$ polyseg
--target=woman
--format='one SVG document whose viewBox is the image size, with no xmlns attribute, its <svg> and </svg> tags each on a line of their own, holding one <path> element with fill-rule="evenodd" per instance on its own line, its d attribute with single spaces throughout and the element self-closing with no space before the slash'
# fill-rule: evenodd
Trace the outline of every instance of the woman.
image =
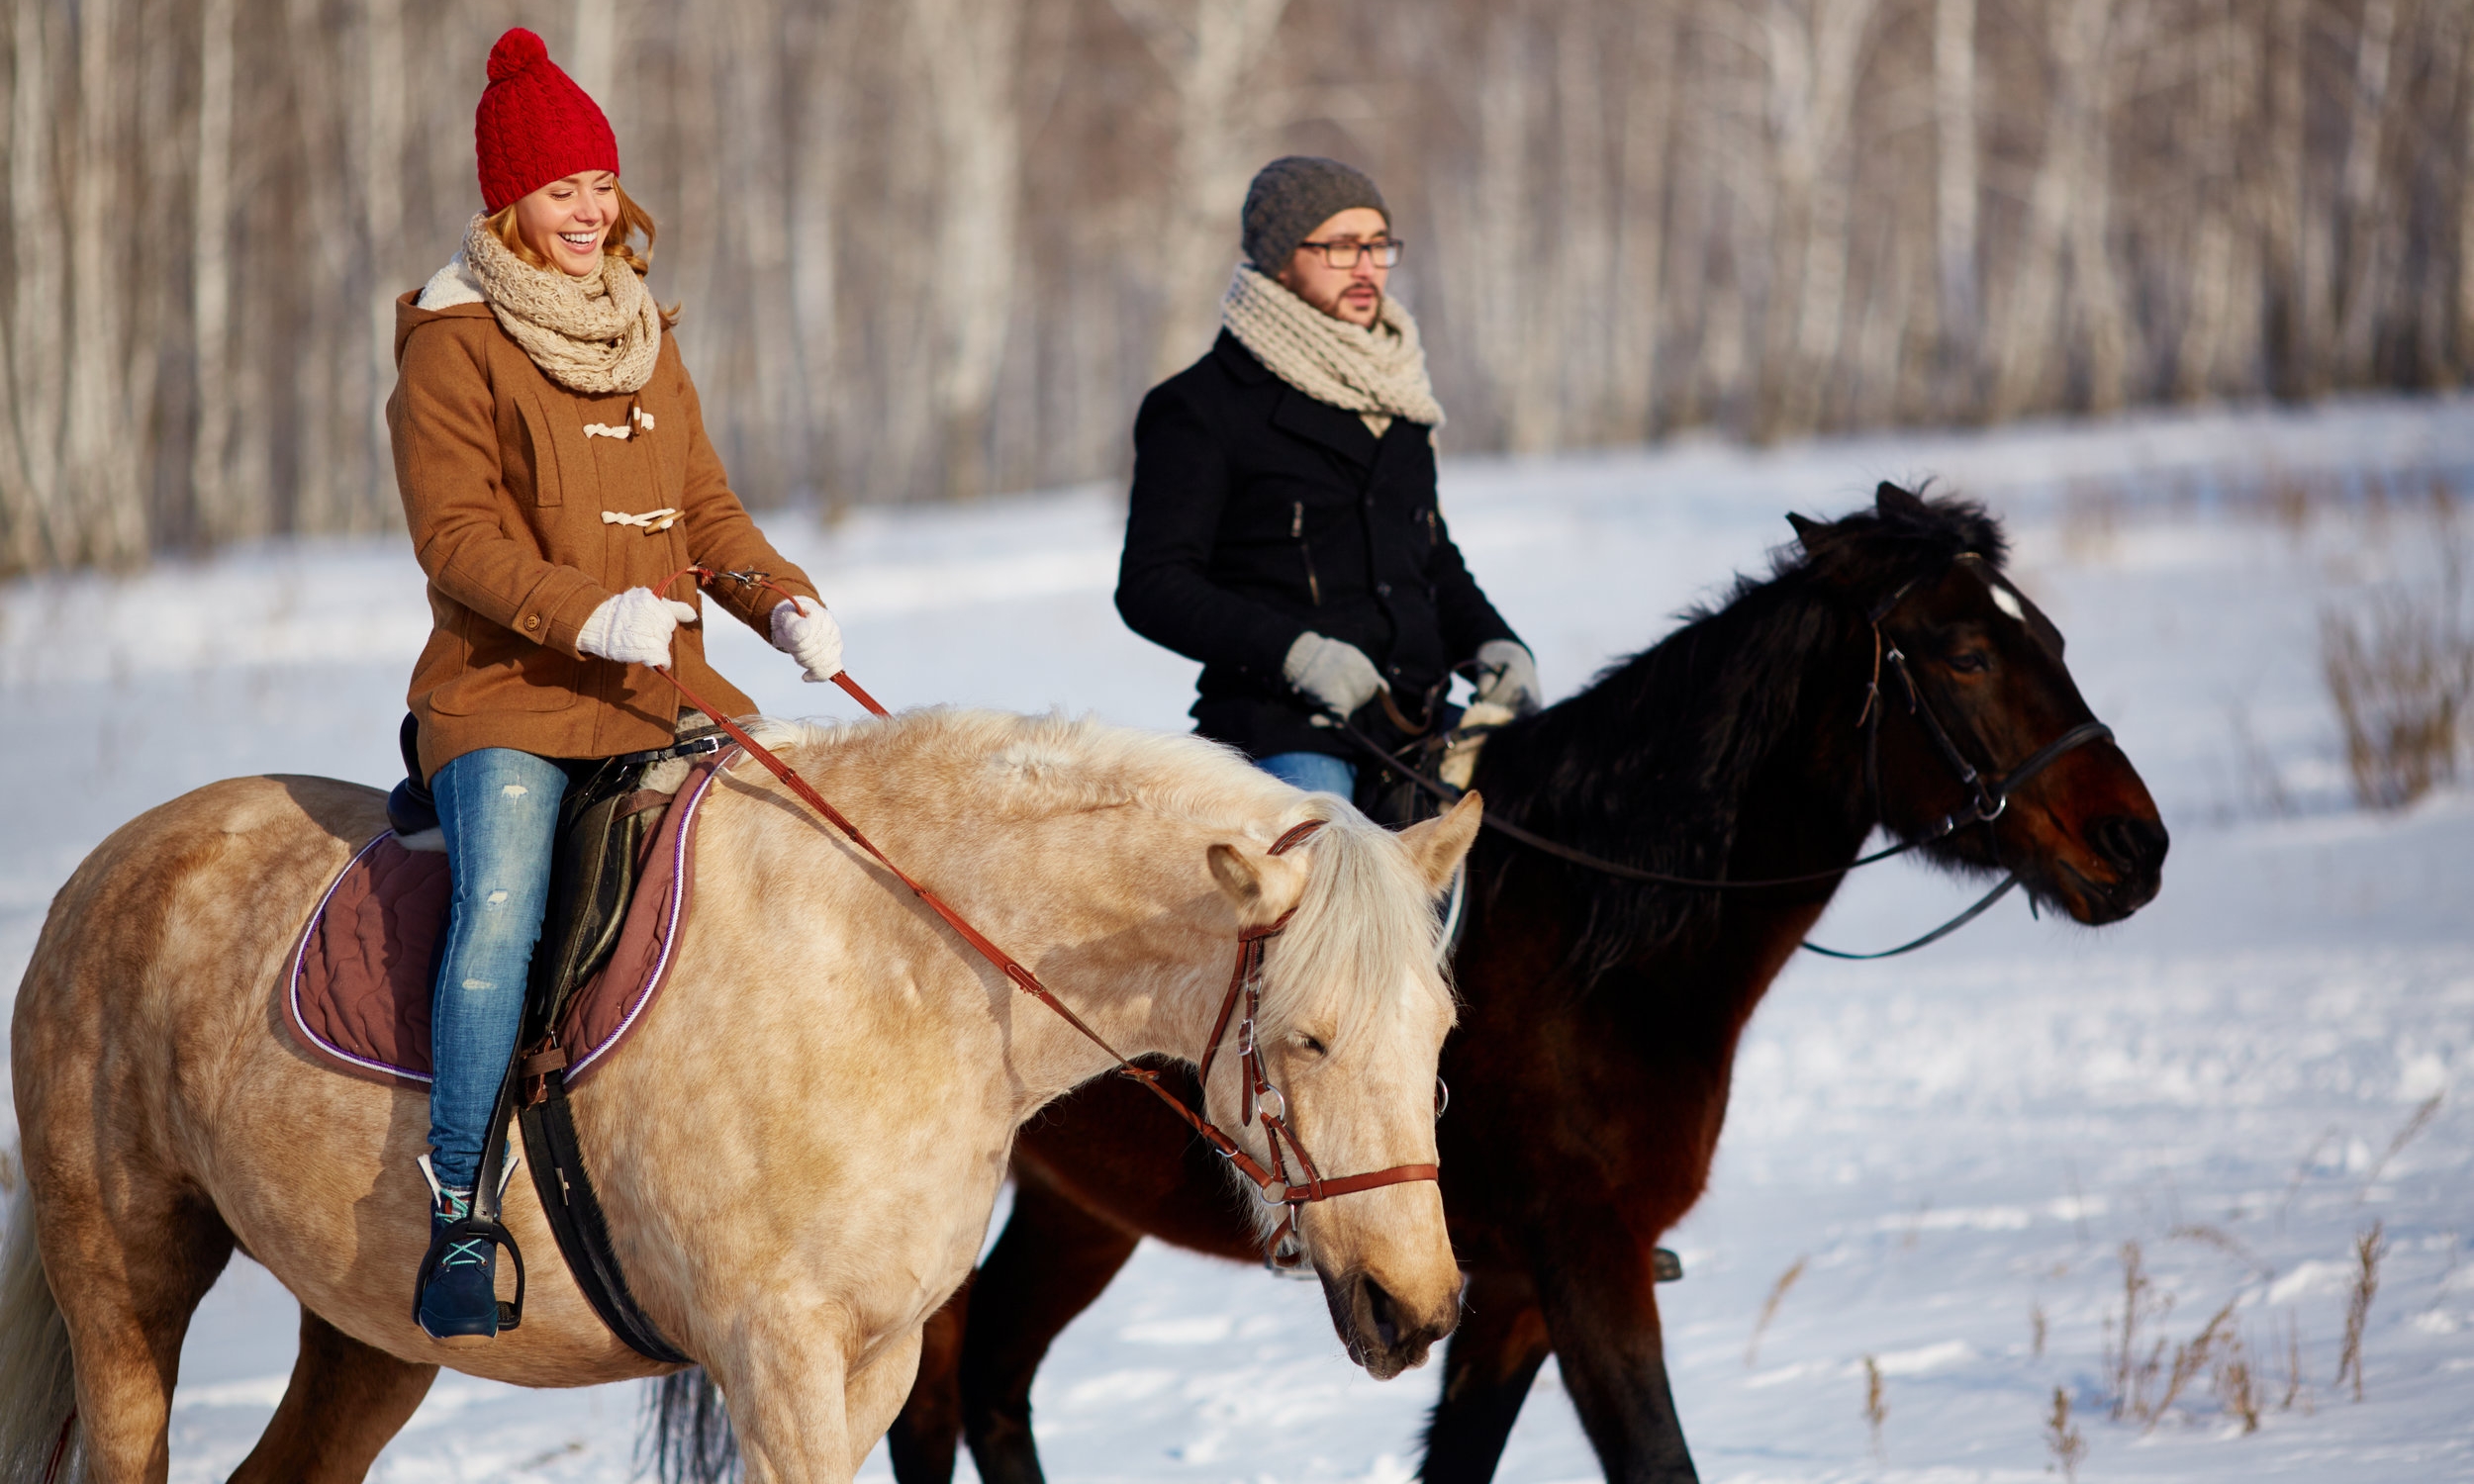
<svg viewBox="0 0 2474 1484">
<path fill-rule="evenodd" d="M 1412 318 L 1383 289 L 1402 249 L 1376 184 L 1350 165 L 1294 155 L 1268 164 L 1251 183 L 1242 218 L 1244 255 L 1223 303 L 1223 329 L 1210 353 L 1146 396 L 1135 425 L 1136 462 L 1116 605 L 1133 630 L 1203 665 L 1193 714 L 1199 733 L 1236 744 L 1272 773 L 1300 788 L 1351 795 L 1356 784 L 1353 743 L 1330 723 L 1340 716 L 1394 742 L 1431 727 L 1454 667 L 1475 666 L 1478 699 L 1528 711 L 1540 698 L 1534 660 L 1472 579 L 1438 512 L 1433 434 L 1442 424 Z"/>
<path fill-rule="evenodd" d="M 669 327 L 641 281 L 654 223 L 619 187 L 616 139 L 600 108 L 550 60 L 538 36 L 518 28 L 493 46 L 475 127 L 482 204 L 457 256 L 419 293 L 398 300 L 398 384 L 387 408 L 399 488 L 435 621 L 409 688 L 421 770 L 435 796 L 453 886 L 451 917 L 432 997 L 431 1153 L 422 1161 L 434 1195 L 430 1276 L 417 1299 L 423 1329 L 446 1345 L 483 1345 L 496 1336 L 495 1252 L 487 1243 L 442 1241 L 447 1226 L 468 1214 L 491 1112 L 518 1034 L 530 955 L 541 930 L 559 803 L 575 764 L 669 745 L 680 723 L 678 693 L 647 667 L 670 665 L 699 696 L 741 714 L 755 707 L 704 663 L 696 586 L 652 587 L 693 562 L 714 570 L 762 572 L 798 598 L 776 602 L 752 584 L 719 585 L 715 599 L 823 682 L 840 670 L 841 635 L 807 578 L 767 542 L 729 489 Z"/>
</svg>

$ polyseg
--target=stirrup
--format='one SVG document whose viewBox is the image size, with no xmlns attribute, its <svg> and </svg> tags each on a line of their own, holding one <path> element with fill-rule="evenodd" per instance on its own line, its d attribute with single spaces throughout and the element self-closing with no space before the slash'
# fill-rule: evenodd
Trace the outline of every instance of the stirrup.
<svg viewBox="0 0 2474 1484">
<path fill-rule="evenodd" d="M 432 1193 L 430 1242 L 417 1272 L 412 1312 L 416 1327 L 421 1327 L 421 1306 L 424 1293 L 446 1255 L 458 1242 L 481 1239 L 506 1252 L 512 1261 L 517 1279 L 514 1300 L 496 1300 L 498 1331 L 502 1333 L 521 1327 L 526 1284 L 525 1264 L 519 1245 L 500 1221 L 471 1214 L 468 1206 L 465 1215 L 441 1225 L 434 1217 L 446 1203 L 447 1192 L 437 1179 L 429 1155 L 423 1155 L 417 1160 Z M 502 1194 L 508 1177 L 512 1177 L 512 1164 L 501 1182 Z"/>
</svg>

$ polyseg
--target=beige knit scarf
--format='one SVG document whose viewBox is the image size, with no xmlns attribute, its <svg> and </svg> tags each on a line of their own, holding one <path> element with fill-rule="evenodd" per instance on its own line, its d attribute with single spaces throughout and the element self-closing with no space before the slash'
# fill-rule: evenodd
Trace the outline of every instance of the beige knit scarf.
<svg viewBox="0 0 2474 1484">
<path fill-rule="evenodd" d="M 1439 428 L 1446 417 L 1432 390 L 1415 322 L 1397 300 L 1384 296 L 1376 325 L 1361 326 L 1323 313 L 1281 284 L 1241 262 L 1221 305 L 1223 325 L 1283 382 L 1314 399 L 1359 415 L 1380 438 L 1395 417 Z"/>
<path fill-rule="evenodd" d="M 599 276 L 581 278 L 523 262 L 476 216 L 467 234 L 462 255 L 463 268 L 499 322 L 545 375 L 572 391 L 593 395 L 636 393 L 650 380 L 658 357 L 661 332 L 659 310 L 637 274 L 619 257 L 604 254 Z"/>
</svg>

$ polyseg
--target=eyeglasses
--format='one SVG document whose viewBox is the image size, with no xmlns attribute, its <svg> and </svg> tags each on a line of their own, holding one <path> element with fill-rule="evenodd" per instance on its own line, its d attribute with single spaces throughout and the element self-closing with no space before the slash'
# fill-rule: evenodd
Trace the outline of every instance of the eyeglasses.
<svg viewBox="0 0 2474 1484">
<path fill-rule="evenodd" d="M 1400 238 L 1383 238 L 1363 242 L 1353 240 L 1301 241 L 1298 247 L 1317 249 L 1331 268 L 1344 270 L 1356 267 L 1362 253 L 1371 253 L 1378 265 L 1388 269 L 1399 262 L 1404 244 Z"/>
</svg>

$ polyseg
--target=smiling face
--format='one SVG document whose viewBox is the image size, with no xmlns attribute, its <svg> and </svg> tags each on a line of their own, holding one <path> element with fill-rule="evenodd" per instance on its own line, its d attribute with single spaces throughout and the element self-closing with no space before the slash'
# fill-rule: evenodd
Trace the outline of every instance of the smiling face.
<svg viewBox="0 0 2474 1484">
<path fill-rule="evenodd" d="M 1318 310 L 1340 321 L 1371 327 L 1379 317 L 1389 269 L 1380 264 L 1375 253 L 1361 252 L 1350 269 L 1333 268 L 1318 248 L 1301 244 L 1277 276 L 1278 281 Z M 1388 237 L 1388 224 L 1382 213 L 1366 206 L 1347 209 L 1322 222 L 1307 237 L 1307 242 L 1380 241 Z"/>
<path fill-rule="evenodd" d="M 611 171 L 587 171 L 552 182 L 520 199 L 515 206 L 515 223 L 523 242 L 555 268 L 574 277 L 590 277 L 603 271 L 604 246 L 621 223 L 617 175 Z"/>
</svg>

